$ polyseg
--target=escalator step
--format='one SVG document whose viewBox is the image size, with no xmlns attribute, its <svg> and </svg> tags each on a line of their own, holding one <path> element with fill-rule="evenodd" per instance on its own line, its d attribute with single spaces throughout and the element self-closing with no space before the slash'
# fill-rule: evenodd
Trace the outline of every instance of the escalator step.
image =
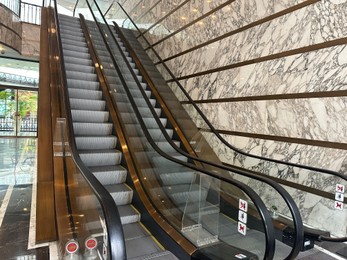
<svg viewBox="0 0 347 260">
<path fill-rule="evenodd" d="M 90 170 L 103 185 L 116 184 L 124 183 L 126 179 L 127 171 L 125 168 L 119 165 L 115 165 L 113 166 L 101 166 L 89 167 Z"/>
<path fill-rule="evenodd" d="M 89 136 L 98 135 L 110 135 L 112 132 L 112 124 L 110 123 L 90 123 L 78 122 L 74 122 L 73 124 L 74 132 L 74 133 L 77 137 L 78 135 L 82 136 L 86 136 L 91 135 Z"/>
<path fill-rule="evenodd" d="M 81 89 L 69 87 L 68 89 L 69 95 L 70 98 L 83 99 L 100 100 L 102 97 L 102 92 L 100 91 L 93 90 Z"/>
<path fill-rule="evenodd" d="M 119 164 L 121 160 L 122 154 L 120 151 L 114 150 L 80 150 L 79 153 L 81 159 L 86 166 L 96 166 L 113 165 L 117 165 Z"/>
<path fill-rule="evenodd" d="M 146 236 L 148 237 L 134 238 L 136 239 L 127 240 L 125 241 L 127 254 L 127 259 L 145 259 L 144 257 L 158 253 L 162 251 L 162 248 L 153 240 L 151 236 Z"/>
<path fill-rule="evenodd" d="M 122 205 L 117 207 L 121 218 L 121 221 L 122 225 L 123 225 L 140 221 L 140 215 L 132 206 L 128 205 Z"/>
<path fill-rule="evenodd" d="M 65 65 L 65 69 L 68 71 L 87 73 L 91 74 L 95 73 L 95 70 L 93 66 L 82 66 L 79 64 L 66 63 Z"/>
<path fill-rule="evenodd" d="M 107 122 L 109 117 L 109 113 L 105 111 L 99 111 L 79 110 L 71 110 L 73 123 L 74 122 L 80 122 L 99 123 L 103 123 Z"/>
<path fill-rule="evenodd" d="M 82 99 L 70 98 L 70 105 L 71 109 L 82 110 L 91 110 L 104 111 L 105 109 L 106 102 L 103 100 L 90 100 Z"/>
<path fill-rule="evenodd" d="M 78 64 L 82 66 L 92 66 L 92 61 L 89 59 L 80 59 L 75 57 L 64 55 L 64 60 L 65 64 L 68 63 L 74 64 Z"/>
<path fill-rule="evenodd" d="M 111 149 L 115 149 L 117 142 L 117 137 L 115 136 L 98 136 L 94 135 L 96 136 L 75 136 L 76 145 L 78 150 L 99 150 L 103 149 L 106 150 Z"/>
<path fill-rule="evenodd" d="M 71 71 L 66 71 L 66 75 L 68 79 L 84 80 L 87 81 L 97 81 L 97 75 L 95 74 L 87 73 L 79 71 L 75 71 L 69 70 Z"/>
<path fill-rule="evenodd" d="M 90 90 L 99 90 L 100 86 L 98 82 L 87 82 L 83 80 L 69 79 L 67 79 L 67 83 L 69 88 L 83 89 Z"/>
<path fill-rule="evenodd" d="M 133 196 L 133 190 L 126 185 L 124 184 L 118 184 L 114 185 L 109 185 L 105 186 L 105 187 L 111 195 L 113 198 L 117 206 L 122 205 L 126 205 L 131 203 Z"/>
</svg>

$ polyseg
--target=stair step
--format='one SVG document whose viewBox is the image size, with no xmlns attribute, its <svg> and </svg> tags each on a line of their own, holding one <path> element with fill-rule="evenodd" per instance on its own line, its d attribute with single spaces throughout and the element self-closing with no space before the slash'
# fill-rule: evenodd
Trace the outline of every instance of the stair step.
<svg viewBox="0 0 347 260">
<path fill-rule="evenodd" d="M 64 49 L 63 52 L 64 56 L 73 57 L 80 59 L 90 59 L 90 54 L 88 52 L 82 53 L 84 52 L 80 52 L 72 51 Z M 78 41 L 82 41 L 85 39 L 81 39 Z"/>
<path fill-rule="evenodd" d="M 114 93 L 113 96 L 114 96 L 117 103 L 125 102 L 128 103 L 128 96 L 126 94 L 120 93 Z M 133 97 L 134 101 L 138 108 L 139 107 L 148 107 L 146 100 L 142 97 Z M 149 99 L 151 105 L 154 107 L 156 103 L 156 100 L 154 99 Z"/>
<path fill-rule="evenodd" d="M 92 166 L 117 165 L 119 164 L 121 160 L 122 154 L 120 151 L 116 150 L 79 150 L 79 154 L 81 158 L 81 159 L 87 167 Z"/>
<path fill-rule="evenodd" d="M 137 238 L 145 237 L 150 235 L 150 233 L 146 230 L 137 222 L 133 223 L 123 225 L 123 231 L 125 240 L 129 240 Z"/>
<path fill-rule="evenodd" d="M 105 187 L 109 193 L 110 193 L 114 200 L 117 206 L 121 205 L 125 205 L 131 203 L 133 195 L 133 190 L 128 187 L 127 185 L 123 184 L 118 184 L 114 185 L 109 185 L 105 186 Z"/>
<path fill-rule="evenodd" d="M 78 150 L 102 150 L 115 149 L 117 142 L 117 137 L 115 136 L 75 136 L 76 145 Z"/>
<path fill-rule="evenodd" d="M 112 166 L 102 166 L 88 167 L 95 176 L 103 185 L 116 184 L 124 183 L 126 179 L 127 171 L 125 168 L 119 165 L 116 165 Z"/>
<path fill-rule="evenodd" d="M 143 258 L 147 255 L 150 255 L 158 253 L 162 251 L 161 247 L 153 240 L 151 236 L 146 236 L 148 237 L 142 237 L 129 240 L 125 241 L 126 246 L 127 258 L 128 259 L 145 259 L 147 258 Z"/>
<path fill-rule="evenodd" d="M 128 224 L 130 223 L 139 222 L 141 217 L 139 213 L 130 205 L 122 205 L 117 207 L 120 215 L 122 225 Z"/>
<path fill-rule="evenodd" d="M 99 90 L 100 87 L 99 82 L 88 82 L 84 80 L 71 79 L 67 79 L 67 83 L 69 88 L 79 89 L 94 90 Z"/>
<path fill-rule="evenodd" d="M 94 74 L 95 72 L 95 68 L 92 66 L 87 66 L 79 64 L 66 63 L 65 65 L 65 69 L 68 71 L 80 72 L 85 73 Z"/>
<path fill-rule="evenodd" d="M 126 123 L 127 134 L 130 138 L 132 137 L 136 137 L 140 135 L 142 136 L 143 131 L 138 125 L 134 124 L 128 124 Z M 151 128 L 153 129 L 148 129 L 148 131 L 150 135 L 155 142 L 167 142 L 167 141 L 164 135 L 160 129 L 156 128 Z M 172 138 L 173 134 L 173 130 L 171 129 L 165 129 L 167 133 L 169 138 Z"/>
<path fill-rule="evenodd" d="M 187 169 L 186 171 L 178 172 L 172 172 L 168 173 L 166 172 L 162 172 L 159 176 L 165 186 L 171 185 L 186 184 L 191 184 L 195 177 L 195 173 Z"/>
<path fill-rule="evenodd" d="M 100 111 L 80 110 L 71 110 L 72 118 L 73 122 L 78 122 L 97 123 L 103 123 L 107 122 L 109 117 L 109 113 L 106 111 Z"/>
<path fill-rule="evenodd" d="M 165 250 L 167 251 L 156 252 L 158 253 L 153 253 L 148 255 L 136 257 L 131 259 L 132 260 L 153 260 L 178 260 L 178 258 L 173 254 L 169 251 Z"/>
<path fill-rule="evenodd" d="M 177 185 L 174 185 L 165 187 L 165 191 L 174 202 L 178 205 L 183 205 L 188 202 L 189 203 L 197 203 L 203 201 L 205 201 L 207 196 L 207 190 L 199 185 L 197 184 L 181 184 Z"/>
<path fill-rule="evenodd" d="M 103 111 L 105 110 L 106 102 L 103 100 L 90 100 L 82 99 L 70 98 L 70 105 L 71 109 L 82 110 L 92 110 Z"/>
<path fill-rule="evenodd" d="M 112 133 L 112 129 L 113 125 L 110 123 L 89 123 L 79 122 L 75 122 L 73 123 L 74 133 L 77 137 L 78 135 L 83 136 L 106 135 L 110 135 Z"/>
<path fill-rule="evenodd" d="M 102 96 L 102 92 L 100 91 L 93 90 L 81 89 L 73 88 L 69 87 L 68 90 L 69 94 L 69 98 L 84 99 L 97 100 L 101 100 Z"/>
<path fill-rule="evenodd" d="M 73 71 L 69 70 L 71 71 L 66 71 L 66 75 L 68 79 L 72 79 L 88 81 L 97 81 L 97 76 L 96 74 L 86 73 L 78 71 Z"/>
<path fill-rule="evenodd" d="M 70 64 L 75 64 L 85 66 L 92 66 L 92 61 L 89 59 L 80 59 L 75 57 L 64 55 L 64 60 L 65 64 L 69 63 Z"/>
</svg>

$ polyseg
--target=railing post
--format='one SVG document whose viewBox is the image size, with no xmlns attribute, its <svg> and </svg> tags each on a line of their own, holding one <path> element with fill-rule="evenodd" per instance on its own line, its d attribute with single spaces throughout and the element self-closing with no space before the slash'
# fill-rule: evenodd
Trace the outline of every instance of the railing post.
<svg viewBox="0 0 347 260">
<path fill-rule="evenodd" d="M 18 4 L 19 2 L 18 10 L 19 8 L 18 13 L 18 15 L 21 19 L 21 10 L 22 2 L 23 1 L 19 0 Z"/>
</svg>

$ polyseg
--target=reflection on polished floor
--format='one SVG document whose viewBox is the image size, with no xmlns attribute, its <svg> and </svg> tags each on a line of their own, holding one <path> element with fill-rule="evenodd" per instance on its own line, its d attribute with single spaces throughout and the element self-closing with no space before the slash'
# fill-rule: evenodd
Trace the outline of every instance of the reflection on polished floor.
<svg viewBox="0 0 347 260">
<path fill-rule="evenodd" d="M 49 247 L 47 245 L 43 247 L 35 248 L 34 242 L 35 232 L 29 232 L 35 229 L 33 218 L 35 216 L 36 202 L 36 185 L 36 164 L 37 138 L 0 138 L 0 236 L 0 245 L 1 259 L 50 259 Z"/>
</svg>

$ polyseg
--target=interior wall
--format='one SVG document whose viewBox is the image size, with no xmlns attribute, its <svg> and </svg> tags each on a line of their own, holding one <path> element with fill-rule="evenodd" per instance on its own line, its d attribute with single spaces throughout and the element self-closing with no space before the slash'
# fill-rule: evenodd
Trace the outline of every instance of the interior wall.
<svg viewBox="0 0 347 260">
<path fill-rule="evenodd" d="M 166 1 L 122 0 L 121 3 L 143 32 L 154 48 L 214 125 L 230 143 L 239 149 L 256 155 L 333 170 L 345 174 L 347 167 L 347 28 L 347 0 L 291 0 L 285 1 L 227 0 L 188 0 Z M 222 161 L 253 170 L 329 193 L 334 194 L 336 184 L 341 183 L 340 179 L 309 171 L 250 158 L 227 148 L 206 131 L 206 137 Z M 300 205 L 305 222 L 321 228 L 326 227 L 337 235 L 347 235 L 347 219 L 346 208 L 342 211 L 334 209 L 334 198 L 323 198 L 292 188 L 286 187 Z M 190 112 L 197 124 L 204 128 L 194 113 Z M 158 61 L 153 52 L 147 49 L 154 62 Z M 183 102 L 188 112 L 193 110 L 191 105 Z M 253 187 L 260 192 L 264 192 L 264 187 Z M 175 92 L 177 88 L 174 83 L 169 83 Z M 158 68 L 169 79 L 159 63 Z M 183 95 L 177 91 L 177 97 Z"/>
<path fill-rule="evenodd" d="M 22 23 L 22 30 L 23 28 L 22 37 L 22 55 L 30 57 L 35 57 L 39 58 L 40 50 L 40 26 L 38 25 L 26 23 Z"/>
<path fill-rule="evenodd" d="M 21 44 L 22 38 L 21 40 L 22 29 L 19 17 L 4 5 L 0 4 L 0 43 L 2 43 L 14 49 L 20 53 L 21 51 Z"/>
</svg>

